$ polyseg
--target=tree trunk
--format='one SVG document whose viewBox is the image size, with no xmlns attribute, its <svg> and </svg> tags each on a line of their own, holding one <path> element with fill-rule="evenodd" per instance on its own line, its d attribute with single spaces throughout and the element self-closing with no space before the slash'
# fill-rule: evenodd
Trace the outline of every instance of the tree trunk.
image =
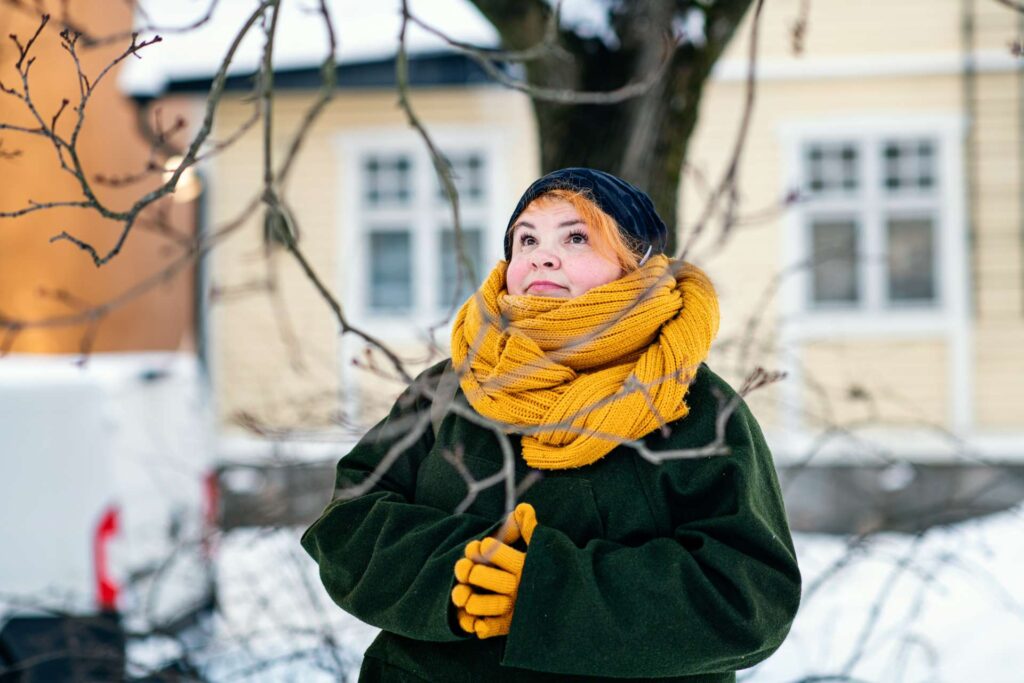
<svg viewBox="0 0 1024 683">
<path fill-rule="evenodd" d="M 533 105 L 538 127 L 542 173 L 570 166 L 586 166 L 614 173 L 648 192 L 669 228 L 669 254 L 676 249 L 678 192 L 689 139 L 696 126 L 703 87 L 714 64 L 730 40 L 752 0 L 721 0 L 704 4 L 705 39 L 690 38 L 676 50 L 660 79 L 641 95 L 622 102 L 602 104 L 565 104 L 534 96 Z M 595 37 L 583 37 L 566 28 L 559 28 L 558 45 L 565 53 L 554 50 L 526 63 L 526 76 L 530 85 L 572 91 L 605 92 L 648 79 L 665 59 L 667 30 L 701 5 L 684 0 L 641 0 L 609 5 L 609 28 L 615 33 L 614 48 Z M 522 50 L 541 43 L 552 8 L 541 0 L 471 0 L 498 31 L 505 49 Z"/>
</svg>

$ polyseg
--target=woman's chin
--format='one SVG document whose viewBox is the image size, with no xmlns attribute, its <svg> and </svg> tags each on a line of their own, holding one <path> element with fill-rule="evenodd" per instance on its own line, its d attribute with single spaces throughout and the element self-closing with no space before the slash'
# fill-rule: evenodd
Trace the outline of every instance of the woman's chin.
<svg viewBox="0 0 1024 683">
<path fill-rule="evenodd" d="M 570 298 L 573 296 L 567 288 L 550 286 L 543 286 L 539 287 L 529 287 L 524 293 L 524 295 L 537 297 L 558 298 Z"/>
</svg>

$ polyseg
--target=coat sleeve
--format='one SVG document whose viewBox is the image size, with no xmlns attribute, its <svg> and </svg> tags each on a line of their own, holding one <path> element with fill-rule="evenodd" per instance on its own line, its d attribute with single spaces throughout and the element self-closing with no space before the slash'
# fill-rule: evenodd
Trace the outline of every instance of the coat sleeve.
<svg viewBox="0 0 1024 683">
<path fill-rule="evenodd" d="M 319 565 L 320 578 L 332 599 L 343 609 L 370 625 L 407 637 L 427 641 L 453 641 L 465 638 L 449 623 L 449 591 L 453 582 L 453 566 L 470 539 L 483 536 L 495 522 L 470 514 L 455 515 L 413 502 L 417 468 L 434 443 L 429 421 L 429 400 L 417 395 L 415 382 L 398 400 L 386 419 L 377 424 L 337 465 L 335 498 L 304 534 L 300 543 Z M 338 493 L 362 482 L 373 473 L 394 443 L 417 432 L 421 433 L 366 494 L 346 500 Z"/>
<path fill-rule="evenodd" d="M 598 539 L 578 548 L 563 532 L 545 526 L 542 517 L 529 547 L 503 664 L 538 671 L 589 676 L 663 677 L 734 671 L 746 668 L 768 657 L 783 642 L 799 604 L 800 577 L 771 458 L 761 432 L 744 403 L 730 419 L 726 433 L 731 454 L 696 460 L 670 460 L 658 466 L 643 461 L 642 479 L 652 508 L 663 507 L 672 523 L 657 537 L 630 545 Z"/>
</svg>

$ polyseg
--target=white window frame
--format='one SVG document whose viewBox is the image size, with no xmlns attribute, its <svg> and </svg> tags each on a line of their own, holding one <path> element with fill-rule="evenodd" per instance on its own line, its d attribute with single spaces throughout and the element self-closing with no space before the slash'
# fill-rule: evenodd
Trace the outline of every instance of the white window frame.
<svg viewBox="0 0 1024 683">
<path fill-rule="evenodd" d="M 422 338 L 423 331 L 443 320 L 446 312 L 438 305 L 440 294 L 437 290 L 441 264 L 438 258 L 443 224 L 448 224 L 448 202 L 436 199 L 436 176 L 430 156 L 421 137 L 406 128 L 371 128 L 345 132 L 337 137 L 336 148 L 342 172 L 338 174 L 337 194 L 339 205 L 337 233 L 339 237 L 337 260 L 344 303 L 352 321 L 372 333 L 401 343 Z M 413 307 L 409 311 L 390 313 L 373 309 L 369 304 L 367 282 L 369 277 L 370 257 L 364 197 L 363 159 L 372 154 L 404 154 L 412 161 L 413 203 L 411 208 L 374 210 L 374 215 L 386 224 L 389 215 L 397 222 L 408 223 L 411 234 Z M 504 208 L 508 205 L 504 175 L 503 131 L 494 127 L 449 128 L 432 126 L 431 137 L 442 151 L 453 154 L 480 152 L 484 158 L 484 201 L 475 206 L 460 201 L 460 222 L 463 227 L 478 227 L 482 230 L 483 269 L 488 269 L 502 257 Z M 477 272 L 477 277 L 482 279 L 487 272 Z"/>
<path fill-rule="evenodd" d="M 824 196 L 799 202 L 787 213 L 783 235 L 783 263 L 796 269 L 782 287 L 783 314 L 804 336 L 883 335 L 890 333 L 938 333 L 946 330 L 965 305 L 966 270 L 963 257 L 965 233 L 963 187 L 962 116 L 898 117 L 817 120 L 786 123 L 779 131 L 783 149 L 785 193 L 806 186 L 804 151 L 812 143 L 856 143 L 860 151 L 860 190 L 855 197 Z M 858 240 L 862 258 L 858 259 L 860 298 L 856 306 L 811 306 L 811 268 L 798 266 L 806 263 L 810 255 L 811 219 L 824 216 L 853 217 L 858 223 Z M 888 301 L 884 240 L 887 215 L 934 215 L 935 300 L 927 305 Z M 907 138 L 934 140 L 936 157 L 935 199 L 912 196 L 885 196 L 881 184 L 884 174 L 878 151 L 886 140 Z"/>
<path fill-rule="evenodd" d="M 777 438 L 784 451 L 794 454 L 805 451 L 812 437 L 802 423 L 803 375 L 798 359 L 800 344 L 814 340 L 897 339 L 945 339 L 950 351 L 948 421 L 956 433 L 967 434 L 973 423 L 971 408 L 972 388 L 968 261 L 963 144 L 967 122 L 960 113 L 929 115 L 884 114 L 788 121 L 778 128 L 782 157 L 783 195 L 805 186 L 804 150 L 811 143 L 856 142 L 860 150 L 860 194 L 853 200 L 824 198 L 795 205 L 786 215 L 782 225 L 781 262 L 790 274 L 783 278 L 780 290 L 779 347 L 792 351 L 778 359 L 790 377 L 782 386 L 784 410 Z M 935 303 L 929 307 L 886 303 L 886 262 L 882 259 L 886 214 L 880 202 L 883 175 L 879 149 L 885 140 L 928 139 L 935 141 L 937 203 L 928 201 L 936 210 L 933 248 L 935 252 Z M 859 261 L 861 296 L 859 307 L 809 307 L 811 272 L 805 263 L 810 253 L 810 215 L 850 215 L 851 209 L 858 220 L 869 222 L 858 231 L 863 256 Z M 888 198 L 885 205 L 899 212 L 923 208 L 916 197 Z"/>
<path fill-rule="evenodd" d="M 365 285 L 368 277 L 369 243 L 361 210 L 364 194 L 362 164 L 368 154 L 407 153 L 417 169 L 426 169 L 429 173 L 414 171 L 414 196 L 423 208 L 413 225 L 414 288 L 436 289 L 440 265 L 435 257 L 437 249 L 422 247 L 424 232 L 429 243 L 440 242 L 441 234 L 434 219 L 435 172 L 423 139 L 409 128 L 389 126 L 351 129 L 335 136 L 336 169 L 336 278 L 348 319 L 362 330 L 383 341 L 400 354 L 416 346 L 415 357 L 421 357 L 429 330 L 435 342 L 447 346 L 452 321 L 438 328 L 446 313 L 433 306 L 419 308 L 402 315 L 386 315 L 370 309 Z M 480 151 L 485 155 L 485 201 L 477 217 L 483 230 L 484 268 L 503 257 L 503 229 L 515 200 L 510 194 L 507 173 L 510 154 L 506 141 L 515 137 L 501 126 L 454 126 L 430 125 L 431 138 L 442 151 L 453 153 Z M 344 410 L 351 415 L 360 414 L 362 394 L 352 389 L 360 382 L 352 361 L 360 357 L 367 344 L 348 333 L 340 339 L 337 358 Z M 460 218 L 464 227 L 470 214 L 462 207 Z M 482 272 L 476 275 L 482 279 L 488 273 Z"/>
</svg>

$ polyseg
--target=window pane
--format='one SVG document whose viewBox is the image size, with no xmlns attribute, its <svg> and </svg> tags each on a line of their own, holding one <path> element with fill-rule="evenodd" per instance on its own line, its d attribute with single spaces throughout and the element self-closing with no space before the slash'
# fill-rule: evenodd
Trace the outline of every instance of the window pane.
<svg viewBox="0 0 1024 683">
<path fill-rule="evenodd" d="M 412 163 L 407 155 L 396 155 L 390 156 L 374 155 L 364 159 L 363 166 L 364 184 L 364 198 L 368 204 L 376 206 L 381 205 L 407 205 L 412 197 Z"/>
<path fill-rule="evenodd" d="M 409 231 L 370 232 L 370 280 L 368 289 L 370 294 L 370 308 L 383 311 L 398 311 L 410 309 L 412 305 L 412 271 L 411 238 Z"/>
<path fill-rule="evenodd" d="M 443 229 L 441 236 L 441 257 L 440 280 L 438 284 L 438 299 L 442 308 L 448 309 L 454 301 L 460 303 L 470 296 L 487 274 L 483 267 L 482 230 L 476 227 L 470 228 L 463 226 L 462 233 L 464 250 L 474 267 L 476 282 L 469 281 L 468 274 L 464 274 L 457 293 L 458 264 L 455 243 L 454 229 Z"/>
<path fill-rule="evenodd" d="M 476 202 L 485 198 L 485 163 L 483 155 L 477 152 L 447 156 L 451 166 L 452 176 L 461 201 Z M 437 181 L 437 197 L 443 200 L 448 200 L 443 186 Z"/>
<path fill-rule="evenodd" d="M 893 192 L 909 190 L 928 191 L 932 189 L 936 175 L 936 161 L 935 146 L 933 140 L 910 139 L 906 140 L 888 140 L 882 146 L 884 175 L 883 184 L 886 190 Z"/>
<path fill-rule="evenodd" d="M 812 277 L 811 300 L 815 303 L 856 303 L 858 299 L 857 226 L 853 220 L 819 219 L 813 221 L 811 226 L 812 266 Z"/>
<path fill-rule="evenodd" d="M 805 151 L 805 168 L 808 187 L 813 194 L 829 192 L 855 193 L 859 186 L 859 150 L 854 143 L 816 143 L 808 146 Z"/>
<path fill-rule="evenodd" d="M 933 221 L 929 218 L 901 218 L 888 220 L 888 291 L 890 301 L 930 301 L 935 299 L 934 240 Z"/>
</svg>

